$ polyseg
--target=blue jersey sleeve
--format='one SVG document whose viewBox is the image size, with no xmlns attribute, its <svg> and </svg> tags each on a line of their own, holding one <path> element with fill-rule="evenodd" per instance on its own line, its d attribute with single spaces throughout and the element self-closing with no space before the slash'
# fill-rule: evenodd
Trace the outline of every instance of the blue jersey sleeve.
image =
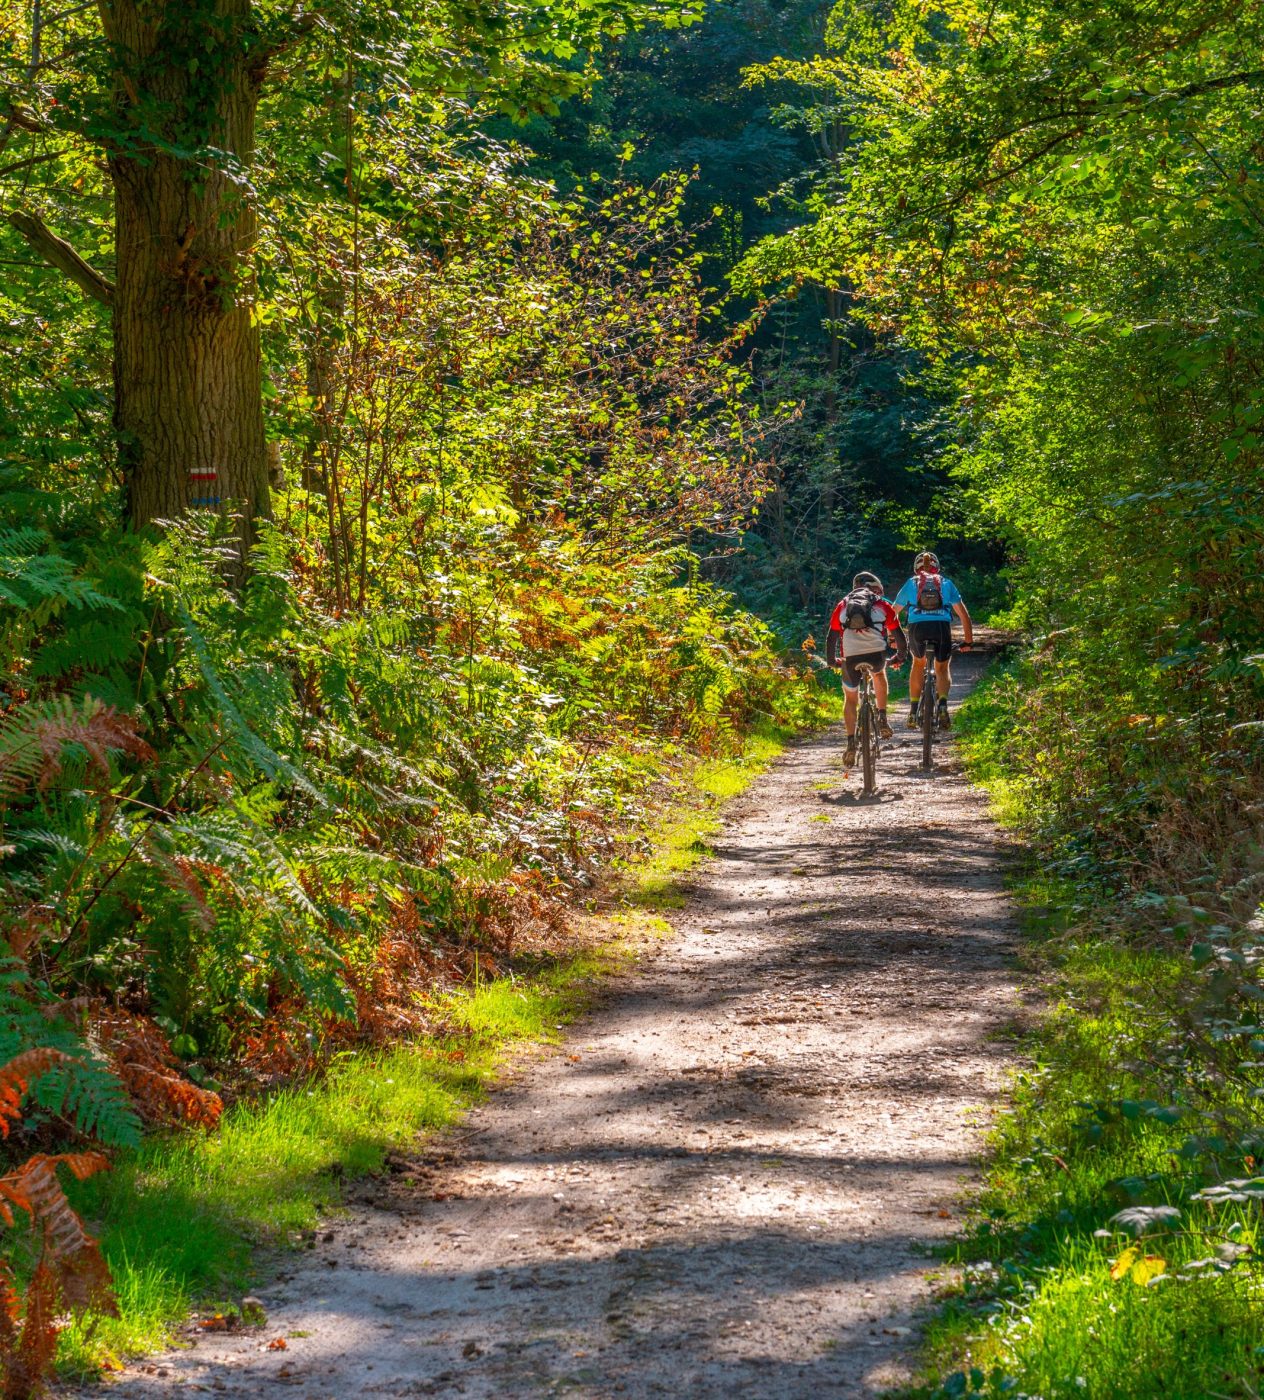
<svg viewBox="0 0 1264 1400">
<path fill-rule="evenodd" d="M 947 578 L 943 578 L 942 596 L 945 606 L 951 607 L 962 602 L 961 594 L 953 582 Z"/>
<path fill-rule="evenodd" d="M 893 606 L 898 608 L 911 606 L 914 601 L 913 586 L 913 579 L 909 578 L 902 586 L 893 601 Z"/>
</svg>

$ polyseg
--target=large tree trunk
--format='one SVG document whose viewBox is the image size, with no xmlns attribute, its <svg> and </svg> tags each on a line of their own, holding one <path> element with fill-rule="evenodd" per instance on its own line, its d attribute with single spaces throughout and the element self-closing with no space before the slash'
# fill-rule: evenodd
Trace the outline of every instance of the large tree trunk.
<svg viewBox="0 0 1264 1400">
<path fill-rule="evenodd" d="M 255 287 L 251 256 L 258 226 L 248 182 L 263 61 L 253 47 L 251 0 L 103 0 L 102 13 L 117 65 L 118 101 L 136 133 L 135 144 L 113 146 L 108 157 L 116 205 L 117 281 L 113 300 L 116 419 L 131 522 L 138 527 L 203 507 L 241 516 L 242 559 L 253 538 L 255 518 L 268 510 L 268 471 L 263 419 L 259 334 L 253 318 Z M 146 136 L 157 131 L 161 145 Z"/>
</svg>

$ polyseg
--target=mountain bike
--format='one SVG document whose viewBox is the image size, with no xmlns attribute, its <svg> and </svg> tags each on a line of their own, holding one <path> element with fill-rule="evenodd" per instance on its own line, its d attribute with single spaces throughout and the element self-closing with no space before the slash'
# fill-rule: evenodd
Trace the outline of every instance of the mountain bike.
<svg viewBox="0 0 1264 1400">
<path fill-rule="evenodd" d="M 933 769 L 933 740 L 935 730 L 938 726 L 937 715 L 939 700 L 934 658 L 928 647 L 919 715 L 922 734 L 922 768 L 928 770 Z M 964 643 L 952 650 L 963 654 L 972 651 L 972 646 Z"/>
<path fill-rule="evenodd" d="M 876 789 L 876 763 L 879 749 L 878 714 L 873 683 L 873 668 L 864 662 L 857 664 L 856 669 L 861 679 L 856 736 L 861 757 L 864 795 L 872 795 Z"/>
<path fill-rule="evenodd" d="M 922 767 L 926 770 L 933 769 L 933 738 L 936 725 L 935 714 L 937 699 L 937 688 L 933 661 L 928 653 L 926 667 L 923 677 L 923 687 L 919 713 L 922 735 Z"/>
</svg>

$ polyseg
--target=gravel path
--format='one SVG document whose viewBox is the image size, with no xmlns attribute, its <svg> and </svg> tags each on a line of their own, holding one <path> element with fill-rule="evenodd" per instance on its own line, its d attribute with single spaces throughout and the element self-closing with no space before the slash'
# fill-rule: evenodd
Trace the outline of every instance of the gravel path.
<svg viewBox="0 0 1264 1400">
<path fill-rule="evenodd" d="M 1019 1008 L 997 834 L 951 753 L 931 779 L 917 768 L 916 735 L 902 731 L 882 755 L 878 800 L 858 800 L 859 777 L 841 772 L 841 727 L 793 748 L 730 809 L 714 857 L 695 873 L 675 937 L 576 1026 L 561 1052 L 531 1062 L 408 1169 L 390 1179 L 262 1296 L 270 1316 L 265 1331 L 200 1337 L 195 1347 L 133 1368 L 108 1386 L 129 1400 L 202 1390 L 234 1396 L 369 1397 L 768 1397 L 772 1400 L 870 1396 L 903 1379 L 934 1266 L 925 1246 L 958 1229 L 957 1210 L 1005 1064 L 1005 1031 Z M 287 1350 L 264 1349 L 285 1335 Z"/>
</svg>

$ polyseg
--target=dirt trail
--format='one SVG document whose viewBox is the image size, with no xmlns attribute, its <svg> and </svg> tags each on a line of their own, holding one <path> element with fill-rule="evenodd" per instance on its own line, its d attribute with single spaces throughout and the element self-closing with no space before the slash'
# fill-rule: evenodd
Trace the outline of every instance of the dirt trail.
<svg viewBox="0 0 1264 1400">
<path fill-rule="evenodd" d="M 981 1113 L 995 1096 L 1006 1054 L 999 1032 L 1019 1008 L 997 836 L 953 755 L 929 780 L 918 771 L 917 736 L 902 730 L 882 756 L 879 800 L 857 801 L 858 775 L 842 776 L 840 727 L 792 749 L 730 811 L 714 857 L 696 872 L 675 939 L 577 1025 L 562 1052 L 532 1063 L 425 1154 L 412 1183 L 396 1178 L 377 1205 L 360 1207 L 262 1296 L 270 1315 L 264 1333 L 202 1337 L 194 1348 L 127 1372 L 108 1388 L 129 1399 L 204 1390 L 248 1397 L 571 1396 L 866 1397 L 903 1378 L 934 1265 L 925 1244 L 955 1231 L 958 1200 L 979 1148 Z M 958 690 L 979 663 L 961 658 Z M 288 1334 L 288 1350 L 268 1352 L 266 1341 Z"/>
</svg>

